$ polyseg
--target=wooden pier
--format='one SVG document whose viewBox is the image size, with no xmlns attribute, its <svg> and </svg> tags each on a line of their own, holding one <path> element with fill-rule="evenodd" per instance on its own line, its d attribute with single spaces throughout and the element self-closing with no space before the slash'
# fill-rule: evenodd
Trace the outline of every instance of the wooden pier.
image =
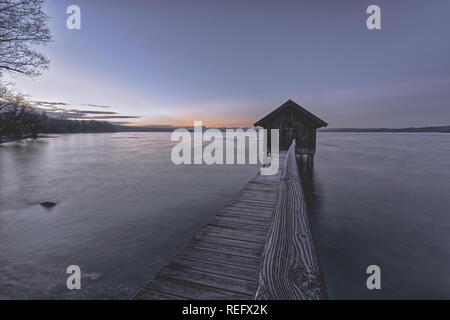
<svg viewBox="0 0 450 320">
<path fill-rule="evenodd" d="M 280 169 L 277 175 L 269 176 L 258 175 L 243 187 L 235 198 L 213 217 L 211 221 L 196 234 L 155 277 L 151 282 L 141 289 L 135 298 L 140 300 L 155 299 L 247 300 L 256 299 L 319 299 L 325 297 L 320 275 L 320 270 L 304 201 L 295 155 L 295 140 L 289 150 L 280 153 Z"/>
</svg>

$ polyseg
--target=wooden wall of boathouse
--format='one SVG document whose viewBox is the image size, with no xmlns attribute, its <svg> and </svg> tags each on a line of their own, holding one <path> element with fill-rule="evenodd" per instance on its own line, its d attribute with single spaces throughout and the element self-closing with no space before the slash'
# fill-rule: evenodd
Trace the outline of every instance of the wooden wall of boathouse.
<svg viewBox="0 0 450 320">
<path fill-rule="evenodd" d="M 293 141 L 296 140 L 296 146 L 295 153 L 298 155 L 306 155 L 308 162 L 313 160 L 316 149 L 316 138 L 317 128 L 326 127 L 328 124 L 299 105 L 291 100 L 288 101 L 254 124 L 255 126 L 259 126 L 268 130 L 279 129 L 279 147 L 281 151 L 285 151 L 289 149 Z M 268 147 L 269 153 L 271 143 L 270 139 L 271 135 L 269 131 L 268 138 Z"/>
<path fill-rule="evenodd" d="M 308 118 L 295 110 L 289 108 L 289 109 L 284 110 L 266 122 L 264 128 L 269 129 L 278 129 L 280 137 L 280 150 L 287 151 L 291 145 L 293 140 L 296 139 L 297 143 L 296 152 L 298 154 L 314 154 L 316 150 L 316 124 Z"/>
</svg>

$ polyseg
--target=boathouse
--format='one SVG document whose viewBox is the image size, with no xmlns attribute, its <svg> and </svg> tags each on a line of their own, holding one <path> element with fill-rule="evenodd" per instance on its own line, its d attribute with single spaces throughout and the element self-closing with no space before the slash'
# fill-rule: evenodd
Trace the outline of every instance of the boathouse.
<svg viewBox="0 0 450 320">
<path fill-rule="evenodd" d="M 318 128 L 326 127 L 328 124 L 293 101 L 289 99 L 288 101 L 276 109 L 254 124 L 255 127 L 262 127 L 269 130 L 272 129 L 279 129 L 279 143 L 280 150 L 288 150 L 291 145 L 293 140 L 296 139 L 296 154 L 301 155 L 307 155 L 308 160 L 312 160 L 314 156 L 316 148 L 316 132 Z M 270 139 L 270 131 L 267 136 Z M 268 144 L 270 147 L 270 141 Z"/>
<path fill-rule="evenodd" d="M 272 129 L 280 129 L 283 148 L 276 157 L 270 158 L 279 164 L 279 170 L 273 175 L 263 175 L 259 173 L 245 185 L 229 203 L 221 210 L 202 228 L 186 244 L 136 295 L 133 299 L 142 300 L 150 299 L 159 300 L 185 299 L 212 300 L 315 300 L 327 298 L 318 256 L 309 219 L 296 152 L 314 152 L 316 129 L 327 124 L 290 100 L 254 125 Z M 302 142 L 299 149 L 296 145 L 296 139 Z M 306 156 L 311 160 L 313 156 Z"/>
</svg>

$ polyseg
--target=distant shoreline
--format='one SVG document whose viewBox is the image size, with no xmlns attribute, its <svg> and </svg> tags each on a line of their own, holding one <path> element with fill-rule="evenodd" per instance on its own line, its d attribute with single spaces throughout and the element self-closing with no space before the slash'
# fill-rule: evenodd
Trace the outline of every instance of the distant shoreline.
<svg viewBox="0 0 450 320">
<path fill-rule="evenodd" d="M 20 141 L 30 139 L 36 139 L 40 138 L 40 136 L 36 137 L 28 136 L 23 136 L 25 137 L 11 138 L 0 138 L 0 145 L 3 144 L 12 142 L 16 141 Z"/>
<path fill-rule="evenodd" d="M 388 128 L 329 128 L 317 130 L 320 132 L 336 132 L 359 133 L 450 133 L 450 126 L 435 126 L 433 127 L 421 127 L 415 128 L 417 127 L 403 128 L 396 129 Z"/>
<path fill-rule="evenodd" d="M 383 133 L 381 132 L 391 133 L 450 133 L 450 126 L 432 126 L 430 127 L 419 127 L 399 128 L 395 129 L 391 128 L 326 128 L 318 129 L 319 132 L 353 132 L 357 133 L 361 132 L 374 133 Z M 154 126 L 148 126 L 144 127 L 134 126 L 116 126 L 119 132 L 171 132 L 177 129 L 183 128 L 193 132 L 193 127 L 182 127 L 160 126 L 162 127 Z M 214 127 L 203 127 L 204 130 L 211 129 L 218 129 L 222 131 L 229 129 L 249 129 L 249 127 L 236 128 Z"/>
<path fill-rule="evenodd" d="M 184 128 L 192 132 L 192 128 L 188 127 L 157 127 L 119 126 L 115 125 L 113 130 L 96 131 L 62 132 L 45 132 L 39 133 L 38 137 L 34 138 L 30 135 L 17 138 L 6 138 L 0 139 L 0 144 L 2 144 L 29 139 L 34 139 L 45 138 L 47 134 L 57 134 L 55 135 L 64 134 L 91 133 L 114 133 L 127 132 L 131 133 L 148 132 L 172 132 L 179 128 Z M 434 127 L 424 127 L 414 128 L 416 127 L 395 129 L 387 128 L 333 128 L 319 129 L 318 132 L 331 133 L 450 133 L 450 126 L 438 126 Z M 204 127 L 204 129 L 212 129 Z M 218 129 L 224 130 L 224 128 L 220 128 Z M 248 129 L 247 127 L 242 129 Z"/>
</svg>

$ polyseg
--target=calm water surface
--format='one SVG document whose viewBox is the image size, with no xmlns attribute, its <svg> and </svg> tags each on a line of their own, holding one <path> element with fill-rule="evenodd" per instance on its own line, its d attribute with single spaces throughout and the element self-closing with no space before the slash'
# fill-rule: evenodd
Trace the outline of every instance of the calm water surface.
<svg viewBox="0 0 450 320">
<path fill-rule="evenodd" d="M 169 133 L 119 133 L 115 134 L 92 134 L 62 135 L 56 138 L 40 139 L 36 142 L 17 142 L 0 146 L 0 298 L 79 298 L 83 299 L 130 298 L 182 247 L 184 243 L 236 194 L 243 185 L 258 172 L 258 166 L 174 166 L 170 159 L 171 145 Z M 66 268 L 70 265 L 80 265 L 82 272 L 82 290 L 68 291 L 66 287 Z M 55 208 L 48 210 L 38 204 L 44 201 L 58 202 Z"/>
<path fill-rule="evenodd" d="M 175 166 L 170 161 L 171 142 L 169 133 L 119 133 L 115 134 L 80 134 L 41 139 L 36 142 L 18 142 L 0 146 L 0 298 L 109 298 L 128 299 L 166 263 L 186 241 L 238 192 L 239 188 L 257 173 L 258 166 Z M 309 194 L 311 219 L 330 298 L 450 298 L 450 134 L 369 134 L 319 133 L 317 154 Z M 65 270 L 71 264 L 79 265 L 83 271 L 82 291 L 67 291 L 65 284 L 67 277 Z M 380 265 L 382 272 L 382 291 L 369 291 L 366 287 L 366 267 L 373 264 Z M 49 211 L 38 204 L 44 200 L 59 203 Z"/>
<path fill-rule="evenodd" d="M 318 133 L 318 149 L 314 170 L 311 218 L 330 298 L 427 298 L 450 299 L 450 134 L 378 134 Z M 366 267 L 373 264 L 380 265 L 382 274 L 380 291 L 369 291 L 366 286 Z"/>
</svg>

